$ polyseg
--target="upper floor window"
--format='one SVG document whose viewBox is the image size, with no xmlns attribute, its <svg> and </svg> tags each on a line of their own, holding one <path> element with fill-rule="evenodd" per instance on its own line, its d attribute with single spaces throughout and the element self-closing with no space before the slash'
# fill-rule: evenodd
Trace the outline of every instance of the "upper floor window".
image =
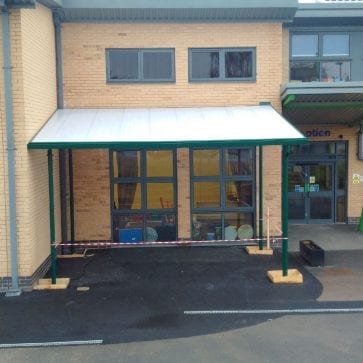
<svg viewBox="0 0 363 363">
<path fill-rule="evenodd" d="M 295 81 L 309 82 L 318 81 L 330 82 L 345 81 L 351 81 L 350 35 L 346 33 L 310 33 L 308 34 L 292 34 L 291 39 L 290 74 L 290 80 Z"/>
<path fill-rule="evenodd" d="M 107 71 L 107 82 L 172 82 L 175 80 L 174 61 L 174 49 L 106 49 Z"/>
<path fill-rule="evenodd" d="M 192 81 L 251 81 L 255 80 L 255 65 L 256 61 L 255 50 L 254 48 L 240 48 L 218 49 L 215 48 L 211 49 L 189 49 L 189 79 Z"/>
</svg>

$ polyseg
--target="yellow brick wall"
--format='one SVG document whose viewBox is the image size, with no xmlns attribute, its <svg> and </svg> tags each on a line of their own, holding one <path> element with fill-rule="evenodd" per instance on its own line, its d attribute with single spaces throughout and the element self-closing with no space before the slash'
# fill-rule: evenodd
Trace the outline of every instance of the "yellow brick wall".
<svg viewBox="0 0 363 363">
<path fill-rule="evenodd" d="M 67 24 L 62 25 L 63 72 L 64 78 L 64 102 L 66 108 L 116 108 L 159 107 L 215 106 L 236 105 L 255 105 L 262 101 L 270 101 L 276 109 L 280 111 L 280 86 L 282 79 L 282 60 L 283 50 L 282 27 L 278 24 Z M 74 167 L 75 173 L 75 195 L 76 239 L 110 239 L 109 171 L 94 169 L 95 162 L 108 168 L 108 158 L 106 154 L 82 150 L 77 152 Z M 176 82 L 171 84 L 106 84 L 105 48 L 159 48 L 175 48 Z M 188 83 L 188 49 L 192 47 L 256 47 L 257 63 L 256 82 L 219 82 Z M 188 149 L 179 149 L 177 159 L 178 187 L 178 230 L 179 238 L 190 238 L 190 206 L 189 153 Z M 273 206 L 274 224 L 279 224 L 280 186 L 280 148 L 266 148 L 266 150 L 274 150 L 275 154 L 265 153 L 264 174 L 266 178 L 265 193 L 269 205 Z M 89 181 L 98 179 L 98 186 Z"/>
<path fill-rule="evenodd" d="M 353 174 L 358 174 L 363 175 L 363 161 L 357 159 L 357 155 L 358 127 L 331 126 L 327 125 L 319 125 L 319 127 L 301 127 L 302 132 L 316 128 L 323 130 L 330 130 L 331 132 L 330 137 L 311 137 L 310 140 L 315 141 L 332 140 L 337 141 L 341 140 L 348 141 L 348 155 L 347 190 L 348 197 L 347 204 L 347 213 L 350 218 L 358 217 L 361 215 L 361 211 L 363 207 L 363 183 L 353 184 Z"/>
<path fill-rule="evenodd" d="M 263 100 L 269 100 L 275 105 L 279 105 L 279 91 L 282 75 L 282 27 L 278 24 L 86 24 L 67 24 L 62 25 L 63 64 L 65 108 L 89 108 L 150 107 L 177 107 L 194 106 L 254 105 Z M 105 48 L 149 48 L 175 48 L 176 70 L 176 82 L 171 84 L 106 84 Z M 257 47 L 257 82 L 246 83 L 234 82 L 188 83 L 188 51 L 189 47 Z"/>
<path fill-rule="evenodd" d="M 96 149 L 94 150 L 73 150 L 73 157 L 74 196 L 75 211 L 74 209 L 75 219 L 75 240 L 88 240 L 111 239 L 110 196 L 109 154 L 108 150 L 102 149 Z"/>
<path fill-rule="evenodd" d="M 50 251 L 49 242 L 49 215 L 47 167 L 47 156 L 46 151 L 27 151 L 27 144 L 30 140 L 56 109 L 56 76 L 54 35 L 51 10 L 37 4 L 36 9 L 12 10 L 10 17 L 10 31 L 12 62 L 13 110 L 14 118 L 14 137 L 16 145 L 15 164 L 16 175 L 18 252 L 19 276 L 30 276 L 47 257 Z M 57 239 L 60 240 L 59 215 L 59 185 L 58 160 L 57 153 L 54 153 L 54 174 L 56 205 Z M 9 275 L 9 268 L 5 271 L 0 269 L 0 275 Z"/>
</svg>

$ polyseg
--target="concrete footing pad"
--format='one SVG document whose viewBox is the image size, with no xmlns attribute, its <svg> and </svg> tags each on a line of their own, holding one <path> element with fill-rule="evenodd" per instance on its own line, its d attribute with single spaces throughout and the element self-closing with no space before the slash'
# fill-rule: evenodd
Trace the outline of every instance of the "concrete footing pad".
<svg viewBox="0 0 363 363">
<path fill-rule="evenodd" d="M 70 278 L 57 278 L 56 280 L 56 284 L 52 284 L 52 280 L 50 279 L 40 279 L 37 284 L 32 288 L 35 290 L 49 290 L 66 289 L 68 286 L 70 282 Z"/>
<path fill-rule="evenodd" d="M 277 270 L 267 271 L 267 274 L 271 282 L 280 284 L 287 283 L 291 283 L 295 284 L 299 283 L 303 283 L 303 277 L 301 273 L 296 269 L 289 269 L 288 272 L 287 276 L 283 276 L 283 271 L 281 270 Z"/>
<path fill-rule="evenodd" d="M 248 246 L 245 248 L 247 253 L 250 255 L 273 255 L 273 251 L 270 247 L 270 249 L 268 249 L 265 247 L 261 250 L 260 251 L 259 246 Z"/>
</svg>

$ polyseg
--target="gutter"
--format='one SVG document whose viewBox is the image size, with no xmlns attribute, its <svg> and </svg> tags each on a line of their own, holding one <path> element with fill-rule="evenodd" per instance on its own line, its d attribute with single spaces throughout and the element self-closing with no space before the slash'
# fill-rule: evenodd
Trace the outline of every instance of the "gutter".
<svg viewBox="0 0 363 363">
<path fill-rule="evenodd" d="M 15 174 L 15 151 L 13 125 L 13 109 L 11 69 L 10 39 L 9 28 L 9 14 L 8 9 L 4 6 L 1 10 L 3 41 L 3 57 L 4 65 L 3 70 L 4 76 L 5 112 L 6 122 L 7 144 L 8 181 L 9 197 L 9 214 L 10 236 L 11 264 L 11 288 L 6 293 L 6 297 L 14 296 L 18 296 L 22 293 L 19 288 L 18 267 L 18 252 L 16 212 L 16 192 L 15 183 L 16 179 Z"/>
</svg>

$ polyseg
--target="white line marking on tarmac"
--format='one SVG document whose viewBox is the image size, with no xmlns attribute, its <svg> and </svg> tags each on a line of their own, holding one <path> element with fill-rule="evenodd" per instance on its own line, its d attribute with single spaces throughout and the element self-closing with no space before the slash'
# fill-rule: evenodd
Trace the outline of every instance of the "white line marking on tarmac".
<svg viewBox="0 0 363 363">
<path fill-rule="evenodd" d="M 4 344 L 0 344 L 0 348 L 16 348 L 35 347 L 47 347 L 68 346 L 87 345 L 91 345 L 102 344 L 104 340 L 87 340 L 83 341 L 81 340 L 79 341 L 64 341 L 44 342 L 40 342 L 22 343 Z"/>
<path fill-rule="evenodd" d="M 243 315 L 272 314 L 305 314 L 328 313 L 363 313 L 363 308 L 312 308 L 310 309 L 267 309 L 245 310 L 198 310 L 184 311 L 185 315 L 230 315 L 237 314 Z"/>
</svg>

